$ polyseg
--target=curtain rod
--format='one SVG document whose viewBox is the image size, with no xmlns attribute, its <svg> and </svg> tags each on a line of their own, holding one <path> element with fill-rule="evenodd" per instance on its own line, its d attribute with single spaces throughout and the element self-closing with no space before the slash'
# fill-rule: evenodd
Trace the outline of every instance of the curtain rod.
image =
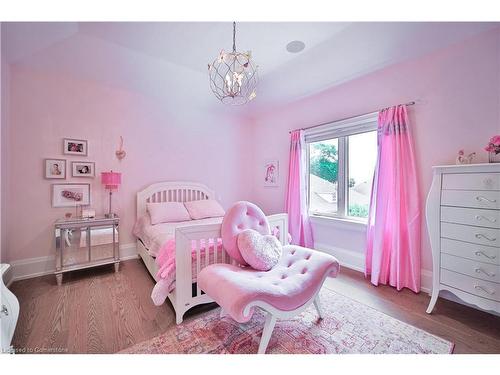
<svg viewBox="0 0 500 375">
<path fill-rule="evenodd" d="M 352 119 L 356 117 L 358 117 L 376 113 L 380 111 L 379 109 L 379 111 L 375 111 L 359 115 L 353 116 L 348 117 L 332 121 L 326 122 L 319 124 L 303 128 L 297 129 L 294 130 L 305 130 L 310 129 L 329 124 L 336 122 Z M 416 104 L 415 100 L 410 102 L 406 103 L 403 105 L 410 106 L 414 105 Z M 289 133 L 292 133 L 293 129 L 292 131 L 289 131 Z M 388 106 L 387 108 L 383 108 L 385 109 L 389 108 Z"/>
</svg>

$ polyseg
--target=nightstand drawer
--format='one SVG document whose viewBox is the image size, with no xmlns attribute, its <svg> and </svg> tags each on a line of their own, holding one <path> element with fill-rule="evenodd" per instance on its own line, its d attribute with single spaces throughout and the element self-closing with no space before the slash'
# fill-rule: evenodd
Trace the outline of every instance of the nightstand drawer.
<svg viewBox="0 0 500 375">
<path fill-rule="evenodd" d="M 484 280 L 493 282 L 500 283 L 500 267 L 496 265 L 483 263 L 459 257 L 443 253 L 441 256 L 441 267 L 445 269 L 460 273 Z"/>
<path fill-rule="evenodd" d="M 473 208 L 496 209 L 500 209 L 500 191 L 482 191 L 460 190 L 442 190 L 441 195 L 441 206 L 468 207 Z"/>
<path fill-rule="evenodd" d="M 500 301 L 500 284 L 495 283 L 482 280 L 444 269 L 441 269 L 441 283 L 481 297 L 497 301 Z"/>
<path fill-rule="evenodd" d="M 465 173 L 461 174 L 443 174 L 442 185 L 442 189 L 463 190 L 493 190 L 500 191 L 500 173 Z"/>
<path fill-rule="evenodd" d="M 493 210 L 479 209 L 455 207 L 441 206 L 441 221 L 445 222 L 493 228 L 500 228 L 500 210 Z"/>
<path fill-rule="evenodd" d="M 477 244 L 495 247 L 500 247 L 500 229 L 495 229 L 479 227 L 456 224 L 441 222 L 441 237 L 446 238 L 459 240 Z"/>
<path fill-rule="evenodd" d="M 441 252 L 477 261 L 496 265 L 500 265 L 500 248 L 479 245 L 445 238 L 441 238 Z"/>
</svg>

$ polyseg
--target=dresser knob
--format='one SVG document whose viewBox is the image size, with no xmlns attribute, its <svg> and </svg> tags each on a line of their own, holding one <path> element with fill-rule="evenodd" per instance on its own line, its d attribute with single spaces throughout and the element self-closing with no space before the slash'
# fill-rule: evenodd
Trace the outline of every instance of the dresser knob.
<svg viewBox="0 0 500 375">
<path fill-rule="evenodd" d="M 489 199 L 485 197 L 481 196 L 477 196 L 474 198 L 478 201 L 486 201 L 491 203 L 495 203 L 498 201 L 495 199 Z"/>
<path fill-rule="evenodd" d="M 6 306 L 2 304 L 1 308 L 0 313 L 1 314 L 5 316 L 8 316 L 9 314 L 9 312 Z"/>
<path fill-rule="evenodd" d="M 477 215 L 476 214 L 475 219 L 479 221 L 484 220 L 489 221 L 487 222 L 495 223 L 497 220 L 495 218 L 491 218 L 481 215 Z"/>
<path fill-rule="evenodd" d="M 481 268 L 476 268 L 475 271 L 477 273 L 483 273 L 488 276 L 490 277 L 494 277 L 496 275 L 493 273 L 491 273 Z"/>
<path fill-rule="evenodd" d="M 480 290 L 489 294 L 490 295 L 492 295 L 496 293 L 493 291 L 491 291 L 484 287 L 479 285 L 475 285 L 474 287 L 476 290 Z"/>
<path fill-rule="evenodd" d="M 493 255 L 491 256 L 487 254 L 482 251 L 476 251 L 475 254 L 477 256 L 483 256 L 487 258 L 492 260 L 497 258 L 495 257 L 497 256 Z"/>
<path fill-rule="evenodd" d="M 475 234 L 475 237 L 479 239 L 483 238 L 491 242 L 497 241 L 495 240 L 497 239 L 493 237 L 491 238 L 488 236 L 481 233 L 477 234 Z"/>
</svg>

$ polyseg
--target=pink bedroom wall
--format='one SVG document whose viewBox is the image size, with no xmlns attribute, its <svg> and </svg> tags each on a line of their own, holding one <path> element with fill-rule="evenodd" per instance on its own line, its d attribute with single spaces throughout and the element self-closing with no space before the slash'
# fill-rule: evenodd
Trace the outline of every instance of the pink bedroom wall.
<svg viewBox="0 0 500 375">
<path fill-rule="evenodd" d="M 482 149 L 491 135 L 500 132 L 499 106 L 500 94 L 500 29 L 496 29 L 419 59 L 398 64 L 349 82 L 257 117 L 254 122 L 254 174 L 256 183 L 253 192 L 254 199 L 268 213 L 283 212 L 287 177 L 289 136 L 288 131 L 294 129 L 370 112 L 388 106 L 415 100 L 418 104 L 410 108 L 410 119 L 413 125 L 418 164 L 420 187 L 420 197 L 423 205 L 432 179 L 432 165 L 453 164 L 458 150 L 462 148 L 469 152 L 475 151 L 477 155 L 476 162 L 487 162 L 487 155 Z M 344 225 L 338 226 L 327 220 L 318 220 L 313 223 L 316 242 L 346 257 L 346 261 L 363 266 L 365 230 L 348 230 Z M 265 159 L 279 159 L 281 167 L 279 188 L 267 188 L 262 185 L 262 164 Z M 422 222 L 424 236 L 422 257 L 424 270 L 432 270 L 431 255 L 424 219 Z"/>
<path fill-rule="evenodd" d="M 1 113 L 0 120 L 1 124 L 0 133 L 0 188 L 1 192 L 0 197 L 0 262 L 3 263 L 7 261 L 6 252 L 6 217 L 5 212 L 6 202 L 7 162 L 7 130 L 9 99 L 9 66 L 2 48 L 0 48 L 1 52 L 1 76 L 0 80 L 1 92 Z M 0 41 L 4 42 L 3 40 L 0 34 Z"/>
<path fill-rule="evenodd" d="M 248 165 L 249 146 L 246 142 L 248 129 L 233 118 L 202 112 L 190 106 L 170 108 L 168 104 L 135 93 L 65 76 L 43 74 L 11 66 L 11 118 L 9 139 L 10 155 L 7 243 L 9 261 L 52 255 L 53 221 L 74 209 L 51 208 L 51 183 L 72 182 L 91 183 L 92 195 L 92 207 L 102 214 L 107 208 L 107 194 L 101 185 L 99 172 L 112 169 L 123 173 L 120 189 L 113 197 L 114 208 L 121 218 L 121 244 L 134 243 L 131 231 L 135 218 L 135 193 L 153 182 L 173 180 L 190 180 L 203 182 L 215 190 L 224 207 L 239 199 L 248 199 L 250 182 L 241 165 Z M 43 176 L 43 158 L 67 158 L 67 177 L 65 181 L 45 180 Z M 62 141 L 64 137 L 89 140 L 88 157 L 62 155 Z M 76 160 L 95 161 L 98 175 L 93 179 L 70 177 L 70 162 Z M 119 162 L 115 156 L 121 134 L 124 138 L 125 159 Z"/>
</svg>

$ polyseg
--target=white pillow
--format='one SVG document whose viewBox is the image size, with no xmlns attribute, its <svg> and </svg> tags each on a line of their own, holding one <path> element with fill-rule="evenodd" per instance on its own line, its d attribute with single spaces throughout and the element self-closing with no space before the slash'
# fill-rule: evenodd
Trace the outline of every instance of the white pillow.
<svg viewBox="0 0 500 375">
<path fill-rule="evenodd" d="M 147 203 L 147 210 L 149 213 L 151 220 L 151 224 L 154 225 L 160 223 L 187 221 L 192 220 L 186 208 L 182 202 L 162 202 L 160 203 Z"/>
<path fill-rule="evenodd" d="M 222 207 L 216 200 L 209 199 L 207 200 L 201 200 L 186 202 L 184 204 L 191 218 L 195 220 L 214 217 L 220 217 L 225 215 L 225 211 Z"/>
</svg>

